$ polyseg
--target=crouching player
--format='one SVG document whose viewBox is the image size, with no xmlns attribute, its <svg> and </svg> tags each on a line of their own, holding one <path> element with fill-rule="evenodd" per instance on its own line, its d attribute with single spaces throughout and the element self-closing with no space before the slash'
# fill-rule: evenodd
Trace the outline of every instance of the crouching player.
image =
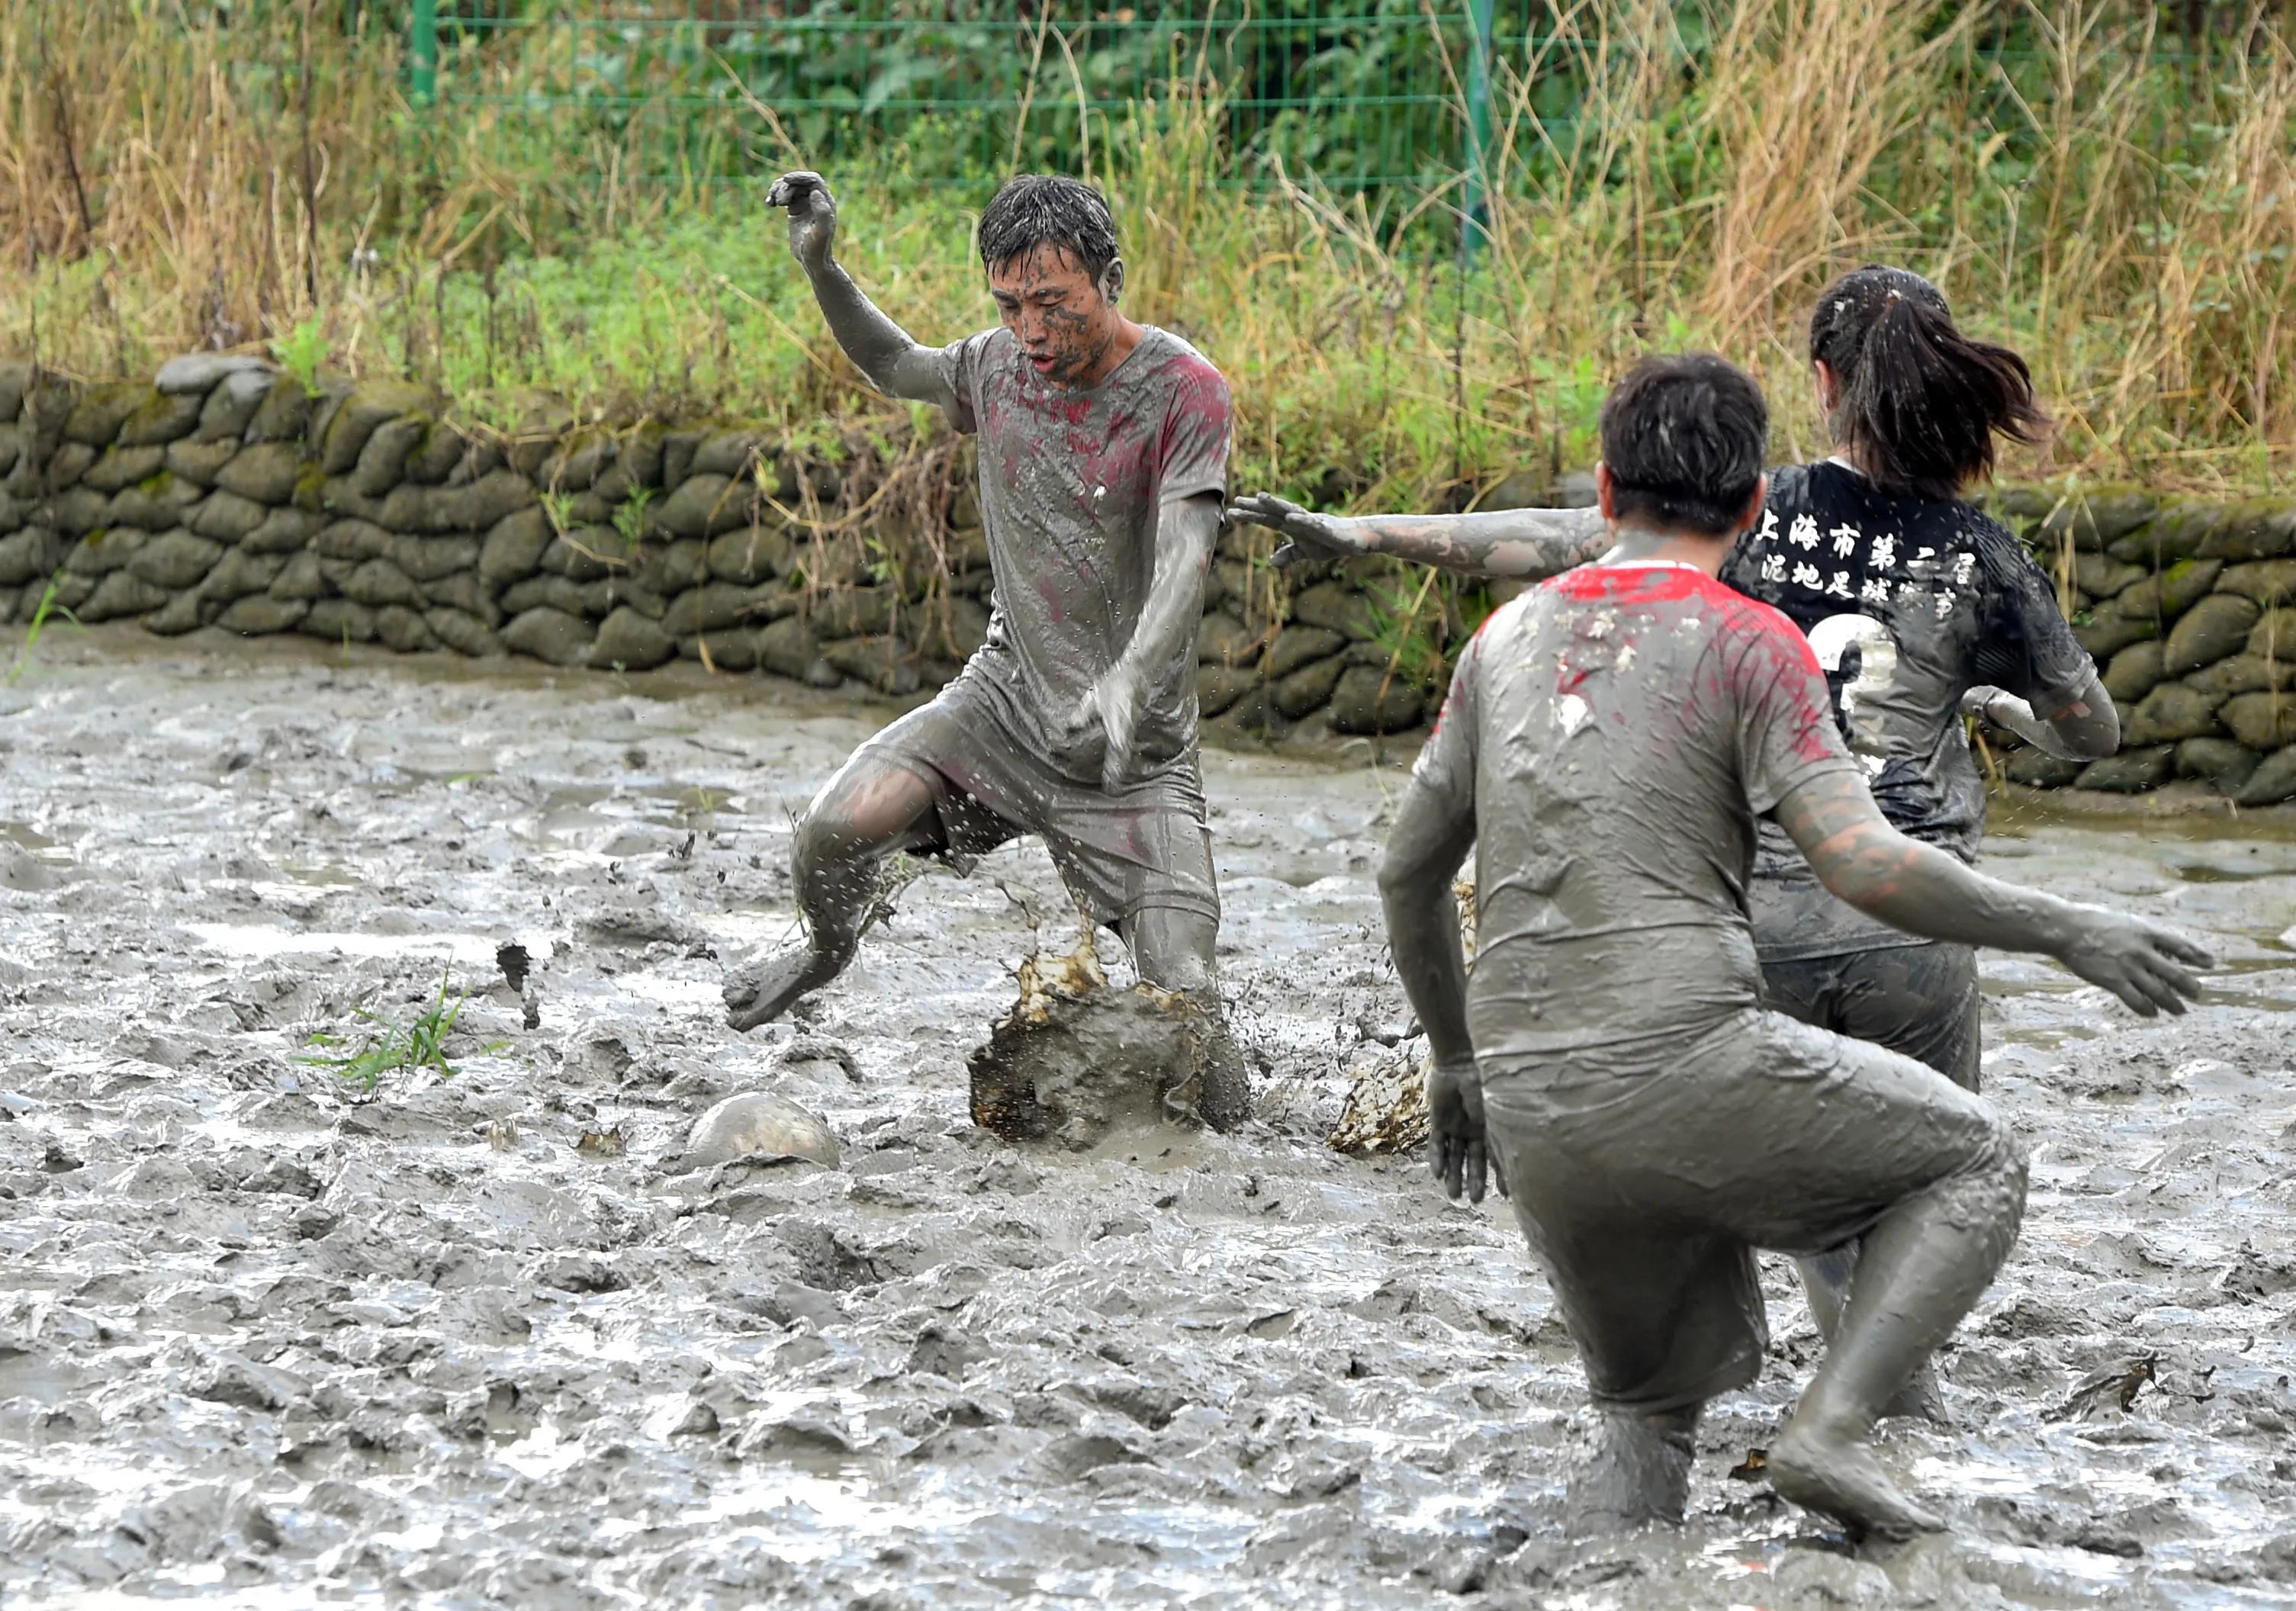
<svg viewBox="0 0 2296 1611">
<path fill-rule="evenodd" d="M 1879 919 L 1932 939 L 2048 953 L 2142 1014 L 2182 1010 L 2207 953 L 2152 923 L 2003 884 L 1890 827 L 1841 741 L 1810 645 L 1784 615 L 1715 579 L 1734 541 L 1762 513 L 1767 408 L 1754 382 L 1718 358 L 1693 355 L 1646 361 L 1616 387 L 1602 412 L 1601 501 L 1612 547 L 1603 560 L 1550 580 L 1496 612 L 1461 659 L 1440 724 L 1421 756 L 1381 875 L 1393 955 L 1432 1045 L 1433 1163 L 1448 1192 L 1479 1198 L 1495 1174 L 1548 1274 L 1603 1419 L 1598 1456 L 1572 1493 L 1582 1519 L 1619 1524 L 1682 1516 L 1695 1423 L 1704 1401 L 1756 1377 L 1767 1336 L 1753 1250 L 1813 1255 L 1863 1237 L 1863 1259 L 1832 1347 L 1767 1458 L 1777 1492 L 1864 1532 L 1898 1537 L 1941 1525 L 1886 1475 L 1870 1445 L 1875 1419 L 1983 1293 L 2013 1245 L 2022 1211 L 2026 1163 L 1988 1102 L 1911 1058 L 1764 1010 L 1745 899 L 1759 818 L 1779 822 L 1832 892 Z M 1449 881 L 1475 846 L 1479 954 L 1471 984 L 1464 966 Z"/>
</svg>

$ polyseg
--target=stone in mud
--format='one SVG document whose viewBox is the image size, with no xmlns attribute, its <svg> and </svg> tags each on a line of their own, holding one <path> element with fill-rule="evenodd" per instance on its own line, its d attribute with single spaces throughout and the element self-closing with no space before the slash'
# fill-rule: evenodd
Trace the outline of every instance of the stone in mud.
<svg viewBox="0 0 2296 1611">
<path fill-rule="evenodd" d="M 593 664 L 634 670 L 652 670 L 675 657 L 678 645 L 665 628 L 625 605 L 614 610 L 599 627 L 592 652 Z"/>
<path fill-rule="evenodd" d="M 161 607 L 168 601 L 169 594 L 124 568 L 105 575 L 90 598 L 76 608 L 80 620 L 90 624 L 114 619 L 141 615 Z"/>
<path fill-rule="evenodd" d="M 660 527 L 679 538 L 704 538 L 746 525 L 751 518 L 751 500 L 746 489 L 722 473 L 692 474 L 678 483 L 660 506 L 657 519 Z"/>
<path fill-rule="evenodd" d="M 1127 991 L 1110 989 L 1089 935 L 1066 958 L 1031 957 L 1020 970 L 1021 999 L 968 1060 L 974 1122 L 1012 1141 L 1049 1139 L 1071 1147 L 1091 1146 L 1124 1121 L 1191 1116 L 1220 1130 L 1232 1129 L 1247 1115 L 1250 1091 L 1242 1058 L 1226 1026 L 1187 998 L 1144 985 Z"/>
<path fill-rule="evenodd" d="M 2120 594 L 2114 602 L 2117 611 L 2131 617 L 2152 616 L 2167 622 L 2177 619 L 2210 592 L 2225 566 L 2220 560 L 2184 558 L 2171 562 L 2152 575 L 2142 579 Z"/>
<path fill-rule="evenodd" d="M 1350 640 L 1366 641 L 1377 635 L 1377 626 L 1372 616 L 1369 600 L 1360 592 L 1332 580 L 1311 586 L 1291 601 L 1290 618 L 1300 625 L 1336 631 Z"/>
<path fill-rule="evenodd" d="M 480 616 L 447 604 L 435 604 L 424 612 L 424 620 L 441 643 L 461 653 L 473 658 L 498 656 L 506 652 L 499 637 Z"/>
<path fill-rule="evenodd" d="M 898 598 L 891 590 L 880 588 L 840 588 L 825 596 L 816 604 L 811 612 L 814 626 L 824 637 L 831 638 L 882 634 L 891 630 Z"/>
<path fill-rule="evenodd" d="M 271 510 L 258 526 L 240 540 L 240 547 L 250 551 L 266 554 L 291 554 L 307 547 L 321 526 L 317 516 L 293 507 Z"/>
<path fill-rule="evenodd" d="M 177 357 L 161 365 L 154 376 L 154 386 L 159 391 L 170 394 L 206 394 L 229 375 L 243 373 L 273 374 L 272 367 L 259 358 L 214 353 L 193 353 Z"/>
<path fill-rule="evenodd" d="M 2226 657 L 2186 676 L 2184 686 L 2207 695 L 2221 698 L 2231 695 L 2296 686 L 2296 661 L 2244 652 Z"/>
<path fill-rule="evenodd" d="M 2218 793 L 2235 797 L 2258 769 L 2259 758 L 2238 744 L 2221 737 L 2200 737 L 2185 741 L 2177 747 L 2176 769 L 2178 777 L 2206 781 Z"/>
<path fill-rule="evenodd" d="M 2262 614 L 2250 632 L 2245 647 L 2248 653 L 2285 663 L 2296 663 L 2296 608 L 2276 608 Z"/>
<path fill-rule="evenodd" d="M 0 361 L 0 423 L 13 423 L 19 416 L 25 394 L 31 388 L 35 366 L 23 360 Z"/>
<path fill-rule="evenodd" d="M 2241 595 L 2266 606 L 2296 603 L 2296 559 L 2276 559 L 2230 565 L 2226 569 L 2217 581 L 2217 590 Z"/>
<path fill-rule="evenodd" d="M 274 390 L 275 377 L 262 372 L 244 371 L 229 376 L 208 394 L 192 440 L 205 442 L 242 442 L 250 439 L 249 433 L 260 408 Z M 290 382 L 295 391 L 300 392 L 300 385 Z"/>
<path fill-rule="evenodd" d="M 164 467 L 177 479 L 201 488 L 213 488 L 219 472 L 240 452 L 236 442 L 186 439 L 172 443 L 164 451 Z"/>
<path fill-rule="evenodd" d="M 422 587 L 428 604 L 453 609 L 477 619 L 491 634 L 507 617 L 475 575 L 466 572 L 424 581 Z"/>
<path fill-rule="evenodd" d="M 808 1161 L 832 1170 L 839 1165 L 840 1149 L 835 1136 L 816 1114 L 771 1092 L 751 1092 L 726 1098 L 706 1112 L 692 1127 L 684 1153 L 673 1163 L 676 1172 L 685 1172 L 741 1161 L 766 1163 L 786 1161 Z"/>
<path fill-rule="evenodd" d="M 479 564 L 480 579 L 489 587 L 497 588 L 532 575 L 554 537 L 545 512 L 537 506 L 510 514 L 488 530 L 482 546 Z"/>
<path fill-rule="evenodd" d="M 136 529 L 92 530 L 71 547 L 64 561 L 64 569 L 75 574 L 101 577 L 123 568 L 150 538 L 148 534 Z"/>
<path fill-rule="evenodd" d="M 59 553 L 53 534 L 40 528 L 27 528 L 0 539 L 0 586 L 19 587 L 45 577 L 54 571 Z"/>
<path fill-rule="evenodd" d="M 1260 684 L 1257 675 L 1250 670 L 1218 665 L 1205 665 L 1198 668 L 1197 686 L 1201 713 L 1207 718 L 1220 716 Z"/>
<path fill-rule="evenodd" d="M 1331 697 L 1328 722 L 1334 732 L 1350 735 L 1377 735 L 1404 732 L 1417 726 L 1424 714 L 1424 697 L 1417 687 L 1378 667 L 1357 664 L 1346 668 Z"/>
<path fill-rule="evenodd" d="M 184 524 L 187 511 L 203 501 L 200 489 L 176 481 L 163 471 L 144 483 L 116 494 L 110 503 L 105 523 L 113 526 L 135 526 L 156 532 Z"/>
<path fill-rule="evenodd" d="M 1345 638 L 1337 632 L 1319 628 L 1293 626 L 1280 630 L 1267 655 L 1265 671 L 1270 681 L 1281 680 L 1300 669 L 1338 653 L 1347 646 Z"/>
<path fill-rule="evenodd" d="M 159 474 L 164 466 L 165 448 L 158 446 L 124 447 L 107 448 L 78 478 L 81 484 L 105 494 L 115 494 Z"/>
<path fill-rule="evenodd" d="M 1348 665 L 1344 655 L 1335 655 L 1298 670 L 1275 685 L 1274 696 L 1276 708 L 1287 718 L 1296 720 L 1327 704 Z"/>
<path fill-rule="evenodd" d="M 593 589 L 603 584 L 578 584 L 566 578 L 545 573 L 529 577 L 505 588 L 501 596 L 502 607 L 512 616 L 537 608 L 550 608 L 573 616 L 587 618 L 591 613 Z"/>
<path fill-rule="evenodd" d="M 480 547 L 474 538 L 450 536 L 403 536 L 393 538 L 385 555 L 411 579 L 425 584 L 476 569 Z"/>
<path fill-rule="evenodd" d="M 695 538 L 642 545 L 632 559 L 632 579 L 667 597 L 703 585 L 710 579 L 707 563 L 708 545 Z"/>
<path fill-rule="evenodd" d="M 222 545 L 180 529 L 162 533 L 144 546 L 129 561 L 129 569 L 137 576 L 160 588 L 171 590 L 189 589 L 207 576 L 226 551 Z"/>
<path fill-rule="evenodd" d="M 2197 601 L 2177 621 L 2163 646 L 2163 674 L 2175 678 L 2239 651 L 2263 612 L 2254 601 L 2236 595 L 2217 593 Z"/>
<path fill-rule="evenodd" d="M 2296 693 L 2259 692 L 2233 695 L 2222 708 L 2221 719 L 2234 738 L 2249 749 L 2261 752 L 2276 752 L 2296 742 Z"/>
<path fill-rule="evenodd" d="M 2169 682 L 2158 686 L 2128 712 L 2122 734 L 2123 745 L 2140 747 L 2204 736 L 2218 731 L 2216 714 L 2226 695 L 2205 694 L 2184 683 Z"/>
<path fill-rule="evenodd" d="M 718 671 L 748 671 L 758 666 L 756 635 L 746 630 L 701 634 L 679 640 L 676 647 L 680 657 L 701 663 Z"/>
<path fill-rule="evenodd" d="M 2047 539 L 2070 537 L 2077 549 L 2100 550 L 2152 521 L 2161 508 L 2157 495 L 2135 487 L 2104 487 L 2086 492 L 2069 493 L 2041 522 L 2040 535 Z"/>
<path fill-rule="evenodd" d="M 2003 764 L 2003 774 L 2009 781 L 2030 787 L 2049 788 L 2070 785 L 2080 777 L 2087 763 L 2053 756 L 2035 747 L 2016 751 Z"/>
<path fill-rule="evenodd" d="M 238 599 L 227 607 L 213 624 L 222 629 L 247 636 L 266 635 L 291 630 L 299 625 L 310 606 L 303 601 L 257 595 Z"/>
<path fill-rule="evenodd" d="M 819 647 L 812 631 L 801 617 L 791 616 L 768 625 L 756 635 L 756 662 L 770 672 L 797 680 L 804 680 L 819 658 Z"/>
<path fill-rule="evenodd" d="M 184 522 L 200 535 L 226 543 L 242 541 L 264 525 L 271 512 L 263 505 L 219 488 L 193 507 Z"/>
<path fill-rule="evenodd" d="M 2296 800 L 2296 745 L 2291 745 L 2261 760 L 2234 797 L 2243 806 L 2262 806 Z"/>
<path fill-rule="evenodd" d="M 316 553 L 307 550 L 291 556 L 267 589 L 272 596 L 283 600 L 310 601 L 324 596 L 329 590 L 322 568 L 322 562 Z"/>
<path fill-rule="evenodd" d="M 2267 560 L 2296 551 L 2296 503 L 2284 498 L 2259 498 L 2235 504 L 2223 510 L 2217 525 L 2196 550 L 2201 556 L 2238 561 Z"/>
<path fill-rule="evenodd" d="M 439 641 L 430 629 L 423 615 L 413 608 L 401 604 L 388 604 L 376 611 L 376 634 L 387 646 L 398 653 L 415 653 L 430 651 L 439 647 Z"/>
<path fill-rule="evenodd" d="M 108 523 L 110 499 L 85 487 L 73 486 L 53 496 L 49 501 L 49 521 L 55 529 L 69 536 L 79 536 L 99 530 Z"/>
<path fill-rule="evenodd" d="M 757 525 L 726 532 L 708 543 L 707 563 L 710 574 L 725 581 L 752 587 L 787 572 L 793 561 L 794 550 L 787 536 L 777 528 Z"/>
<path fill-rule="evenodd" d="M 304 439 L 324 399 L 313 397 L 297 377 L 283 374 L 275 376 L 244 431 L 244 440 L 250 443 Z"/>
<path fill-rule="evenodd" d="M 324 598 L 312 604 L 300 624 L 304 634 L 331 642 L 373 642 L 378 635 L 373 610 L 354 601 L 340 598 Z"/>
<path fill-rule="evenodd" d="M 1221 611 L 1206 613 L 1200 623 L 1197 642 L 1199 664 L 1232 668 L 1255 666 L 1265 641 L 1263 636 L 1252 632 L 1233 616 Z"/>
<path fill-rule="evenodd" d="M 97 448 L 108 446 L 117 439 L 120 427 L 150 394 L 141 386 L 124 383 L 105 383 L 88 386 L 69 410 L 62 425 L 63 440 Z"/>
<path fill-rule="evenodd" d="M 962 664 L 985 643 L 990 618 L 988 610 L 973 599 L 959 596 L 946 596 L 918 605 L 911 623 L 916 634 L 922 653 Z"/>
<path fill-rule="evenodd" d="M 388 559 L 370 559 L 357 565 L 340 587 L 344 596 L 373 608 L 394 605 L 405 608 L 420 607 L 425 600 L 412 579 Z"/>
<path fill-rule="evenodd" d="M 721 581 L 690 589 L 672 598 L 661 622 L 665 629 L 676 637 L 724 630 L 745 622 L 751 600 L 750 589 Z"/>
<path fill-rule="evenodd" d="M 204 612 L 207 607 L 200 594 L 193 591 L 176 592 L 159 609 L 142 617 L 140 625 L 155 636 L 174 637 L 193 630 L 204 623 Z"/>
<path fill-rule="evenodd" d="M 175 395 L 153 390 L 123 422 L 115 439 L 122 447 L 132 448 L 166 444 L 189 434 L 196 428 L 206 401 L 203 395 Z"/>
<path fill-rule="evenodd" d="M 2138 793 L 2155 789 L 2170 777 L 2175 755 L 2173 745 L 2161 744 L 2152 746 L 2123 750 L 2120 753 L 2092 763 L 2081 770 L 2076 781 L 2081 788 L 2113 793 Z"/>
<path fill-rule="evenodd" d="M 575 615 L 546 606 L 529 609 L 509 622 L 500 634 L 504 643 L 514 651 L 561 666 L 578 666 L 588 664 L 594 634 L 588 623 Z"/>
<path fill-rule="evenodd" d="M 270 505 L 289 505 L 308 466 L 299 444 L 291 441 L 272 441 L 244 447 L 213 475 L 214 483 L 252 502 Z"/>
<path fill-rule="evenodd" d="M 625 546 L 619 533 L 610 527 L 576 527 L 557 537 L 545 549 L 537 563 L 543 572 L 562 576 L 580 583 L 603 579 L 624 568 L 618 556 Z"/>
<path fill-rule="evenodd" d="M 426 422 L 423 435 L 405 461 L 403 474 L 407 481 L 422 487 L 445 484 L 468 455 L 470 444 L 458 431 L 445 421 L 432 420 Z"/>
<path fill-rule="evenodd" d="M 267 591 L 288 563 L 283 555 L 256 553 L 242 546 L 225 551 L 200 588 L 202 596 L 222 605 L 253 594 Z"/>
<path fill-rule="evenodd" d="M 2072 630 L 2075 639 L 2096 662 L 2108 662 L 2131 645 L 2160 637 L 2160 621 L 2150 613 L 2136 616 L 2122 613 L 2128 606 L 2127 592 L 2095 612 L 2087 622 L 2075 621 Z"/>
<path fill-rule="evenodd" d="M 2129 705 L 2145 696 L 2161 678 L 2162 646 L 2157 640 L 2131 645 L 2112 656 L 2101 678 L 2103 686 L 2118 704 Z"/>
<path fill-rule="evenodd" d="M 2148 574 L 2144 567 L 2117 560 L 2103 554 L 2084 551 L 2076 554 L 2072 569 L 2073 582 L 2080 594 L 2092 601 L 2102 601 L 2114 596 Z"/>
<path fill-rule="evenodd" d="M 370 438 L 387 423 L 409 414 L 434 414 L 436 399 L 430 389 L 406 382 L 379 379 L 352 387 L 329 411 L 320 432 L 320 459 L 323 473 L 332 476 L 348 473 L 357 464 Z"/>
<path fill-rule="evenodd" d="M 901 695 L 915 692 L 922 685 L 921 670 L 914 653 L 902 639 L 890 634 L 843 639 L 823 646 L 821 658 L 843 674 L 882 695 Z"/>
<path fill-rule="evenodd" d="M 348 474 L 355 490 L 367 497 L 382 497 L 401 482 L 409 456 L 429 434 L 432 422 L 426 414 L 408 414 L 388 421 L 373 431 Z"/>
</svg>

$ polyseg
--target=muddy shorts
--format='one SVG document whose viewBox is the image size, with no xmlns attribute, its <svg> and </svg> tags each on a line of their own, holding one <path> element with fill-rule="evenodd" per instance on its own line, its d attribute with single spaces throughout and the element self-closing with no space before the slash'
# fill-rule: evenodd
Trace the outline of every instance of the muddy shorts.
<svg viewBox="0 0 2296 1611">
<path fill-rule="evenodd" d="M 1602 1067 L 1581 1053 L 1565 1060 L 1484 1063 L 1487 1123 L 1523 1228 L 1579 1350 L 1596 1404 L 1620 1412 L 1656 1413 L 1694 1404 L 1755 1380 L 1768 1338 L 1753 1250 L 1819 1253 L 1862 1234 L 1895 1204 L 1931 1189 L 1963 1189 L 1972 1177 L 1997 1176 L 2002 1212 L 2017 1212 L 2017 1153 L 2005 1127 L 1983 1100 L 1907 1056 L 1751 1008 L 1731 1015 L 1689 1044 L 1644 1045 Z"/>
<path fill-rule="evenodd" d="M 1113 792 L 1072 779 L 1004 731 L 991 707 L 958 683 L 875 736 L 857 753 L 900 765 L 934 791 L 934 818 L 921 850 L 947 856 L 960 865 L 1024 833 L 1042 838 L 1070 893 L 1095 922 L 1115 928 L 1140 911 L 1161 907 L 1197 914 L 1217 922 L 1219 909 L 1200 773 L 1193 754 Z"/>
<path fill-rule="evenodd" d="M 1967 1090 L 1979 1090 L 1982 1044 L 1980 996 L 1974 950 L 1964 945 L 1929 942 L 1794 959 L 1763 958 L 1763 987 L 1767 1006 L 1810 1025 L 1878 1044 L 1930 1066 Z"/>
<path fill-rule="evenodd" d="M 1768 1006 L 1813 1025 L 1882 1045 L 1927 1064 L 1968 1089 L 1979 1089 L 1981 1052 L 1980 996 L 1974 951 L 1971 947 L 1921 939 L 1882 924 L 1833 895 L 1804 865 L 1758 874 L 1749 887 L 1749 905 Z"/>
</svg>

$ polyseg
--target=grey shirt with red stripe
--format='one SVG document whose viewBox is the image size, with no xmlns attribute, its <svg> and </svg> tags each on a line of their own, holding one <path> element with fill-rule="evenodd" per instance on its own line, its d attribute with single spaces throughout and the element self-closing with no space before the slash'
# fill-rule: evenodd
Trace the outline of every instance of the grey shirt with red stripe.
<svg viewBox="0 0 2296 1611">
<path fill-rule="evenodd" d="M 1025 745 L 1078 783 L 1099 785 L 1103 737 L 1077 716 L 1085 696 L 1129 645 L 1152 591 L 1160 509 L 1168 503 L 1224 491 L 1233 421 L 1229 388 L 1217 369 L 1179 336 L 1148 325 L 1140 342 L 1098 386 L 1083 390 L 1057 387 L 1030 366 L 1015 337 L 999 326 L 943 349 L 939 361 L 958 403 L 951 417 L 959 431 L 978 432 L 980 501 L 995 586 L 988 638 L 951 688 L 966 710 L 985 709 L 1009 741 Z M 1193 635 L 1152 681 L 1137 730 L 1134 770 L 1144 775 L 1195 754 L 1198 721 Z"/>
<path fill-rule="evenodd" d="M 1422 751 L 1414 778 L 1472 815 L 1476 834 L 1477 957 L 1468 994 L 1471 1032 L 1487 1076 L 1511 1063 L 1566 1065 L 1596 1049 L 1609 1054 L 1583 1068 L 1674 1056 L 1685 1039 L 1759 1002 L 1759 972 L 1746 907 L 1759 818 L 1797 787 L 1826 772 L 1852 772 L 1810 644 L 1785 616 L 1685 565 L 1596 563 L 1554 577 L 1495 612 L 1461 658 L 1437 731 Z"/>
</svg>

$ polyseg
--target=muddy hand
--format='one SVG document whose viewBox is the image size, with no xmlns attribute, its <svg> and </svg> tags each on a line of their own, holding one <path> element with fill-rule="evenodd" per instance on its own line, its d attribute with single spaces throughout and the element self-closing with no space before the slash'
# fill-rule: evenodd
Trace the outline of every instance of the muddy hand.
<svg viewBox="0 0 2296 1611">
<path fill-rule="evenodd" d="M 789 210 L 789 244 L 793 256 L 811 274 L 830 263 L 836 222 L 835 204 L 826 182 L 819 174 L 806 169 L 783 174 L 767 192 L 766 205 Z"/>
<path fill-rule="evenodd" d="M 1496 1155 L 1488 1152 L 1485 1130 L 1483 1098 L 1480 1073 L 1472 1062 L 1458 1065 L 1435 1064 L 1429 1069 L 1426 1093 L 1431 1122 L 1430 1161 L 1432 1171 L 1449 1198 L 1458 1200 L 1464 1192 L 1469 1203 L 1480 1203 L 1486 1195 L 1487 1179 L 1505 1196 L 1508 1188 Z"/>
<path fill-rule="evenodd" d="M 2137 1014 L 2150 1017 L 2161 1011 L 2182 1015 L 2187 999 L 2199 996 L 2202 985 L 2194 970 L 2215 966 L 2210 952 L 2163 926 L 2141 918 L 2093 908 L 2082 908 L 2085 924 L 2074 943 L 2068 945 L 2060 960 L 2082 978 L 2109 990 Z"/>
<path fill-rule="evenodd" d="M 1115 792 L 1120 785 L 1129 768 L 1137 727 L 1142 691 L 1140 675 L 1126 662 L 1120 662 L 1100 678 L 1079 706 L 1079 719 L 1086 727 L 1097 727 L 1103 735 L 1103 785 L 1108 792 Z"/>
<path fill-rule="evenodd" d="M 1362 543 L 1347 535 L 1339 519 L 1312 512 L 1274 495 L 1263 492 L 1243 496 L 1225 511 L 1229 522 L 1259 525 L 1275 531 L 1287 539 L 1272 555 L 1270 563 L 1280 570 L 1308 559 L 1343 557 L 1368 551 Z"/>
</svg>

